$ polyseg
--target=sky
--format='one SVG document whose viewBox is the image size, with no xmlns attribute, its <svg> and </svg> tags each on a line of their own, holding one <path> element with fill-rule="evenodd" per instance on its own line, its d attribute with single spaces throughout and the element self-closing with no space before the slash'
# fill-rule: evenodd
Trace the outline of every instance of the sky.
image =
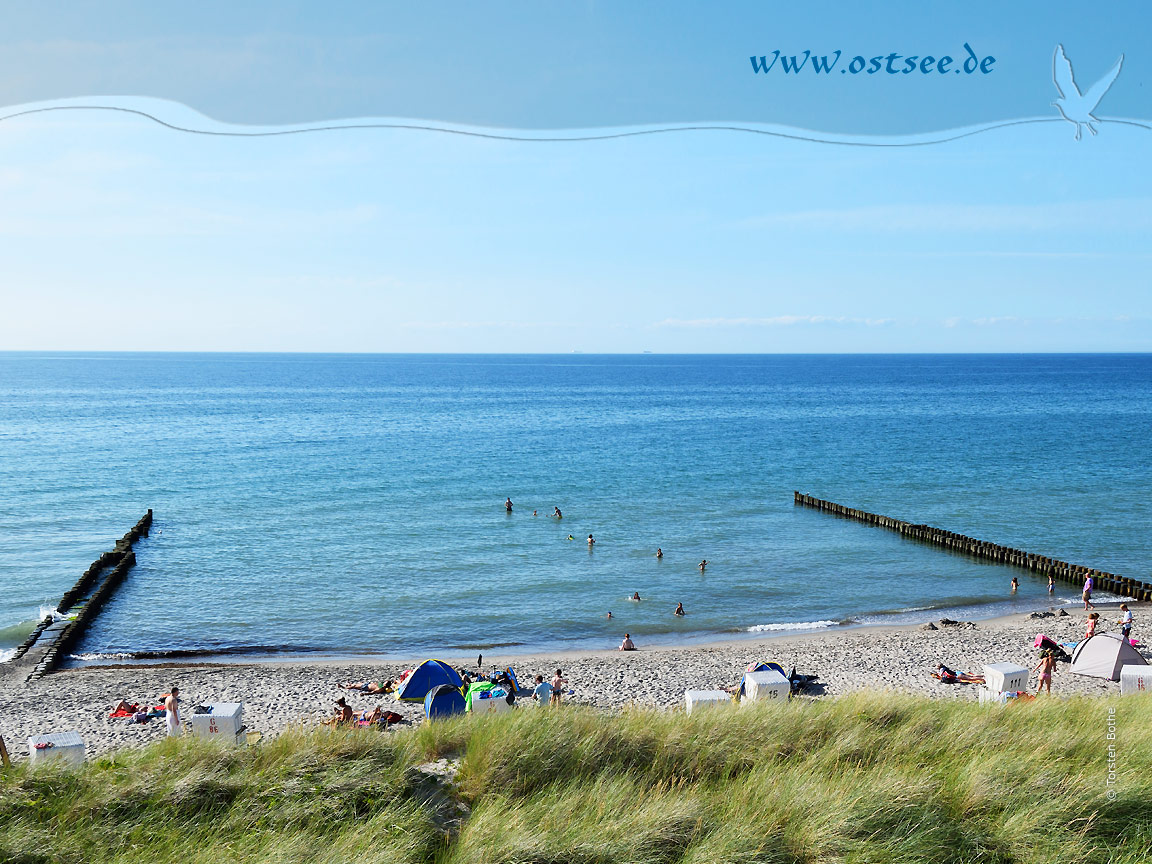
<svg viewBox="0 0 1152 864">
<path fill-rule="evenodd" d="M 229 19 L 213 4 L 193 22 L 159 10 L 143 16 L 80 4 L 70 12 L 20 4 L 0 45 L 0 116 L 46 106 L 126 106 L 190 128 L 241 131 L 354 117 L 418 118 L 422 125 L 541 137 L 540 130 L 675 128 L 660 134 L 590 141 L 496 140 L 421 129 L 346 129 L 273 137 L 214 137 L 174 131 L 140 115 L 96 110 L 52 111 L 0 119 L 0 350 L 350 351 L 355 352 L 715 352 L 1152 351 L 1152 171 L 1152 111 L 1143 107 L 1149 57 L 1132 39 L 1148 13 L 1128 3 L 1102 23 L 1075 21 L 1059 10 L 1032 19 L 977 3 L 965 17 L 871 16 L 866 27 L 825 14 L 832 5 L 735 4 L 718 20 L 701 6 L 564 4 L 565 19 L 522 3 L 480 20 L 469 3 L 444 23 L 397 4 L 368 22 L 361 6 L 341 18 L 303 6 L 253 7 Z M 967 41 L 999 65 L 985 77 L 756 77 L 747 56 L 815 47 L 961 45 Z M 1145 123 L 1104 122 L 1082 135 L 1051 106 L 1053 40 L 1064 42 L 1084 91 L 1124 53 L 1124 67 L 1096 113 Z M 810 130 L 810 137 L 883 144 L 932 140 L 919 146 L 853 146 L 740 131 Z M 985 130 L 950 142 L 940 131 L 974 124 Z M 683 123 L 737 127 L 686 130 Z"/>
</svg>

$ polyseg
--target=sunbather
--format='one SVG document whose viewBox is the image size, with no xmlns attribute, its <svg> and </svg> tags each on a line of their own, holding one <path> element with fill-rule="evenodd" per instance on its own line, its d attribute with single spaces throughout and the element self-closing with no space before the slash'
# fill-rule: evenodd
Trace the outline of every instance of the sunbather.
<svg viewBox="0 0 1152 864">
<path fill-rule="evenodd" d="M 386 694 L 392 692 L 394 683 L 391 679 L 383 682 L 366 680 L 358 682 L 348 682 L 338 685 L 344 689 L 354 690 L 367 693 L 382 694 Z"/>
<path fill-rule="evenodd" d="M 353 712 L 351 708 L 347 703 L 344 697 L 339 697 L 336 701 L 332 717 L 325 721 L 325 725 L 345 725 L 351 723 L 354 718 Z"/>
</svg>

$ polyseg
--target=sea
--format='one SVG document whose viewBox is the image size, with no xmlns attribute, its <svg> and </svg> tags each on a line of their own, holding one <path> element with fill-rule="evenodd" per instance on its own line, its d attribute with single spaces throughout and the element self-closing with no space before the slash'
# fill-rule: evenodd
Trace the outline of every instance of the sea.
<svg viewBox="0 0 1152 864">
<path fill-rule="evenodd" d="M 1062 583 L 1050 599 L 1045 578 L 910 541 L 892 533 L 794 505 L 793 491 L 1152 582 L 1152 355 L 392 355 L 97 353 L 0 353 L 0 652 L 10 652 L 83 572 L 151 507 L 155 518 L 151 535 L 137 545 L 137 565 L 76 648 L 71 663 L 146 662 L 182 657 L 237 659 L 459 656 L 615 647 L 626 632 L 643 647 L 953 617 L 971 620 L 1074 603 L 1079 589 Z"/>
</svg>

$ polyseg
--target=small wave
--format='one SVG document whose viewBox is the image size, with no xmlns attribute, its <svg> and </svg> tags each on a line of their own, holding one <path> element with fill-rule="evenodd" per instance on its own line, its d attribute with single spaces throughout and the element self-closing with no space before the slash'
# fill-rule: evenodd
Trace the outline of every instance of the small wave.
<svg viewBox="0 0 1152 864">
<path fill-rule="evenodd" d="M 137 656 L 130 653 L 81 653 L 79 654 L 70 654 L 68 659 L 88 662 L 106 660 L 118 660 L 133 659 Z"/>
<path fill-rule="evenodd" d="M 455 645 L 447 646 L 449 650 L 488 650 L 498 648 L 519 646 L 526 643 L 521 642 L 502 642 L 498 643 L 484 643 Z"/>
<path fill-rule="evenodd" d="M 840 622 L 829 620 L 820 620 L 822 621 L 807 622 L 775 623 L 755 625 L 746 628 L 746 632 L 762 632 L 788 630 L 805 630 L 822 629 L 837 626 Z"/>
<path fill-rule="evenodd" d="M 230 646 L 184 649 L 94 652 L 69 655 L 70 659 L 86 662 L 109 660 L 151 660 L 182 659 L 221 656 L 231 656 L 322 653 L 327 649 L 305 646 L 282 645 L 280 646 Z"/>
<path fill-rule="evenodd" d="M 4 649 L 0 650 L 0 663 L 6 662 L 12 659 L 15 655 L 16 649 Z"/>
</svg>

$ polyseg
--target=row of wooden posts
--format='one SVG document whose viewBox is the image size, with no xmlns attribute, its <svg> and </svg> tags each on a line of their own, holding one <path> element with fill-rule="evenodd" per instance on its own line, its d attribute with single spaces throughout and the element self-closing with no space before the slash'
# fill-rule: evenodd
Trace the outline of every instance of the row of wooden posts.
<svg viewBox="0 0 1152 864">
<path fill-rule="evenodd" d="M 1092 577 L 1094 590 L 1105 591 L 1143 601 L 1152 601 L 1152 584 L 1118 576 L 1114 574 L 974 538 L 926 525 L 907 522 L 834 503 L 795 491 L 793 500 L 796 504 L 895 531 L 906 537 L 999 563 L 1020 567 L 1080 587 L 1088 577 Z"/>
<path fill-rule="evenodd" d="M 65 592 L 57 606 L 57 612 L 65 616 L 78 607 L 74 618 L 62 627 L 57 623 L 54 627 L 52 617 L 48 616 L 16 651 L 12 661 L 19 661 L 36 645 L 38 657 L 30 657 L 24 662 L 35 662 L 28 678 L 39 677 L 53 670 L 79 640 L 88 626 L 119 586 L 136 561 L 132 546 L 140 539 L 148 535 L 153 516 L 151 508 L 114 546 L 113 550 L 104 553 L 89 566 L 72 588 Z M 54 640 L 44 652 L 37 643 L 48 639 Z"/>
</svg>

